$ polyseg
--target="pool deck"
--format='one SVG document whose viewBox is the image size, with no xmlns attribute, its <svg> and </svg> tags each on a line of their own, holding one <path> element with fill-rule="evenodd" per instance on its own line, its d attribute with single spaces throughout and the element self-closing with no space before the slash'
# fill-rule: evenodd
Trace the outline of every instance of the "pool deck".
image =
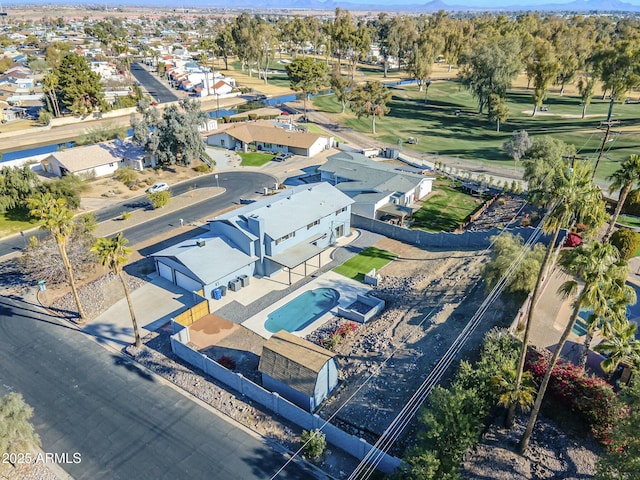
<svg viewBox="0 0 640 480">
<path fill-rule="evenodd" d="M 303 293 L 312 290 L 320 288 L 331 288 L 337 290 L 340 295 L 338 302 L 339 306 L 346 307 L 355 301 L 358 294 L 367 294 L 371 289 L 369 286 L 343 276 L 332 271 L 329 271 L 315 279 L 288 295 L 273 304 L 268 308 L 246 320 L 242 325 L 247 328 L 267 339 L 274 334 L 265 329 L 264 325 L 267 319 L 268 315 Z M 292 332 L 293 334 L 303 337 L 309 334 L 318 328 L 334 316 L 338 306 L 336 306 L 303 329 Z"/>
</svg>

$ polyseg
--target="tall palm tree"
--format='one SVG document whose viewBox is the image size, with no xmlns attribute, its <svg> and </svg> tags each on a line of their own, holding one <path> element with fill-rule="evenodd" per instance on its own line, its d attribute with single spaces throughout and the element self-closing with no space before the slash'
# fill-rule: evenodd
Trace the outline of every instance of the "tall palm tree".
<svg viewBox="0 0 640 480">
<path fill-rule="evenodd" d="M 620 260 L 617 248 L 613 245 L 594 242 L 563 253 L 560 263 L 565 270 L 574 275 L 576 279 L 569 280 L 560 287 L 559 292 L 566 296 L 575 295 L 578 287 L 578 281 L 584 282 L 584 286 L 574 301 L 572 314 L 550 360 L 538 391 L 534 405 L 526 428 L 519 445 L 519 451 L 522 455 L 526 450 L 553 370 L 559 358 L 563 348 L 575 324 L 581 308 L 586 307 L 592 309 L 596 315 L 602 315 L 607 303 L 612 284 L 621 279 L 625 279 L 628 273 L 628 266 L 624 260 Z"/>
<path fill-rule="evenodd" d="M 42 220 L 41 229 L 49 231 L 55 240 L 59 251 L 78 311 L 81 322 L 87 319 L 79 297 L 72 267 L 68 257 L 66 247 L 74 228 L 73 216 L 73 212 L 67 208 L 65 199 L 61 198 L 55 198 L 49 193 L 43 193 L 32 197 L 27 200 L 27 204 L 30 210 L 30 215 Z"/>
<path fill-rule="evenodd" d="M 594 350 L 608 357 L 600 363 L 602 368 L 605 372 L 614 372 L 617 368 L 620 362 L 626 360 L 635 365 L 640 367 L 640 341 L 636 339 L 637 324 L 628 321 L 615 329 L 603 341 L 594 348 Z"/>
<path fill-rule="evenodd" d="M 131 253 L 131 249 L 126 247 L 128 240 L 122 236 L 122 231 L 114 237 L 110 238 L 105 237 L 96 239 L 91 249 L 98 257 L 101 264 L 113 272 L 121 281 L 129 309 L 135 337 L 135 345 L 139 348 L 142 344 L 129 289 L 124 276 L 122 268 L 127 262 L 128 257 Z"/>
<path fill-rule="evenodd" d="M 624 279 L 616 282 L 611 291 L 612 298 L 608 300 L 606 309 L 601 317 L 594 314 L 590 314 L 586 321 L 587 327 L 580 363 L 583 369 L 585 368 L 592 342 L 596 331 L 600 331 L 601 335 L 607 337 L 611 336 L 615 330 L 627 323 L 627 306 L 636 303 L 636 294 L 634 289 L 628 285 Z"/>
<path fill-rule="evenodd" d="M 609 189 L 610 194 L 620 189 L 619 198 L 614 213 L 611 218 L 608 228 L 603 239 L 604 243 L 610 240 L 616 222 L 619 216 L 627 197 L 633 186 L 640 182 L 640 155 L 632 154 L 626 159 L 614 173 L 607 177 L 607 180 L 611 182 Z"/>
<path fill-rule="evenodd" d="M 604 223 L 605 211 L 600 192 L 592 182 L 590 169 L 587 164 L 581 163 L 570 169 L 559 169 L 555 167 L 550 168 L 544 181 L 539 182 L 540 188 L 529 192 L 532 202 L 548 209 L 548 213 L 542 224 L 543 232 L 552 234 L 542 263 L 540 267 L 528 310 L 514 387 L 516 391 L 520 390 L 533 319 L 534 310 L 540 296 L 546 273 L 554 264 L 553 254 L 561 229 L 566 228 L 576 222 L 580 222 L 595 227 Z M 510 429 L 514 423 L 517 404 L 512 404 L 508 411 L 506 424 Z"/>
</svg>

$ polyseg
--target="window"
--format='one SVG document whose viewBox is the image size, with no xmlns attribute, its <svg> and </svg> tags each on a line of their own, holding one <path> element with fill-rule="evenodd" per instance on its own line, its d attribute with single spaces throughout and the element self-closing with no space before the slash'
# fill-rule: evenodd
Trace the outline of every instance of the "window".
<svg viewBox="0 0 640 480">
<path fill-rule="evenodd" d="M 344 212 L 346 212 L 347 208 L 348 207 L 344 207 L 340 209 L 335 212 L 336 215 L 338 215 Z"/>
<path fill-rule="evenodd" d="M 287 239 L 295 237 L 295 231 L 294 231 L 276 240 L 275 243 L 277 245 L 287 240 Z"/>
<path fill-rule="evenodd" d="M 318 220 L 315 221 L 307 225 L 307 229 L 310 229 L 320 224 L 320 221 Z"/>
</svg>

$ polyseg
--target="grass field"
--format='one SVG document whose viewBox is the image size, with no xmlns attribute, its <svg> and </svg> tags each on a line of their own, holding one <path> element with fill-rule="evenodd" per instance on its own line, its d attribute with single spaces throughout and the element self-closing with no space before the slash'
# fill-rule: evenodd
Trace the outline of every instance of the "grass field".
<svg viewBox="0 0 640 480">
<path fill-rule="evenodd" d="M 420 209 L 412 215 L 414 221 L 412 228 L 420 229 L 432 232 L 451 231 L 459 227 L 466 219 L 470 215 L 481 206 L 483 200 L 464 193 L 452 187 L 450 180 L 438 179 L 433 186 L 433 194 L 426 199 Z"/>
<path fill-rule="evenodd" d="M 396 258 L 395 254 L 373 247 L 369 247 L 339 266 L 334 269 L 335 272 L 352 279 L 359 281 L 363 280 L 365 274 L 375 268 L 376 270 L 381 268 Z"/>
<path fill-rule="evenodd" d="M 238 152 L 239 156 L 241 157 L 242 161 L 241 165 L 251 167 L 258 167 L 263 165 L 267 163 L 273 159 L 276 155 L 254 152 L 245 153 L 243 152 Z"/>
<path fill-rule="evenodd" d="M 329 135 L 333 136 L 336 142 L 341 142 L 339 143 L 344 144 L 348 143 L 348 142 L 339 137 L 335 136 L 332 132 L 324 130 L 324 129 L 315 124 L 311 123 L 308 123 L 304 125 L 307 129 L 309 133 L 315 133 L 323 135 Z"/>
<path fill-rule="evenodd" d="M 0 213 L 0 238 L 1 238 L 27 230 L 38 226 L 38 221 L 35 219 L 30 219 L 27 211 L 17 210 L 5 212 Z"/>
</svg>

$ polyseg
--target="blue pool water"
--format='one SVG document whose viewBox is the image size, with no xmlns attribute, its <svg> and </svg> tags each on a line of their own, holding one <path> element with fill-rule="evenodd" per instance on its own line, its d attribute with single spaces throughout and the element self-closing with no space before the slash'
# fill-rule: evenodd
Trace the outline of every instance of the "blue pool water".
<svg viewBox="0 0 640 480">
<path fill-rule="evenodd" d="M 630 322 L 638 324 L 640 323 L 640 287 L 630 283 L 626 284 L 630 286 L 635 290 L 637 298 L 636 304 L 627 307 L 627 317 Z M 591 313 L 591 310 L 585 309 L 580 309 L 579 316 L 572 330 L 573 333 L 579 336 L 585 335 L 587 330 L 585 321 Z M 640 341 L 640 324 L 639 329 L 636 334 L 636 338 Z"/>
<path fill-rule="evenodd" d="M 319 288 L 305 292 L 287 303 L 268 315 L 265 325 L 266 330 L 273 333 L 283 330 L 290 332 L 294 332 L 302 329 L 309 325 L 338 304 L 338 300 L 340 296 L 339 292 L 331 288 Z"/>
</svg>

